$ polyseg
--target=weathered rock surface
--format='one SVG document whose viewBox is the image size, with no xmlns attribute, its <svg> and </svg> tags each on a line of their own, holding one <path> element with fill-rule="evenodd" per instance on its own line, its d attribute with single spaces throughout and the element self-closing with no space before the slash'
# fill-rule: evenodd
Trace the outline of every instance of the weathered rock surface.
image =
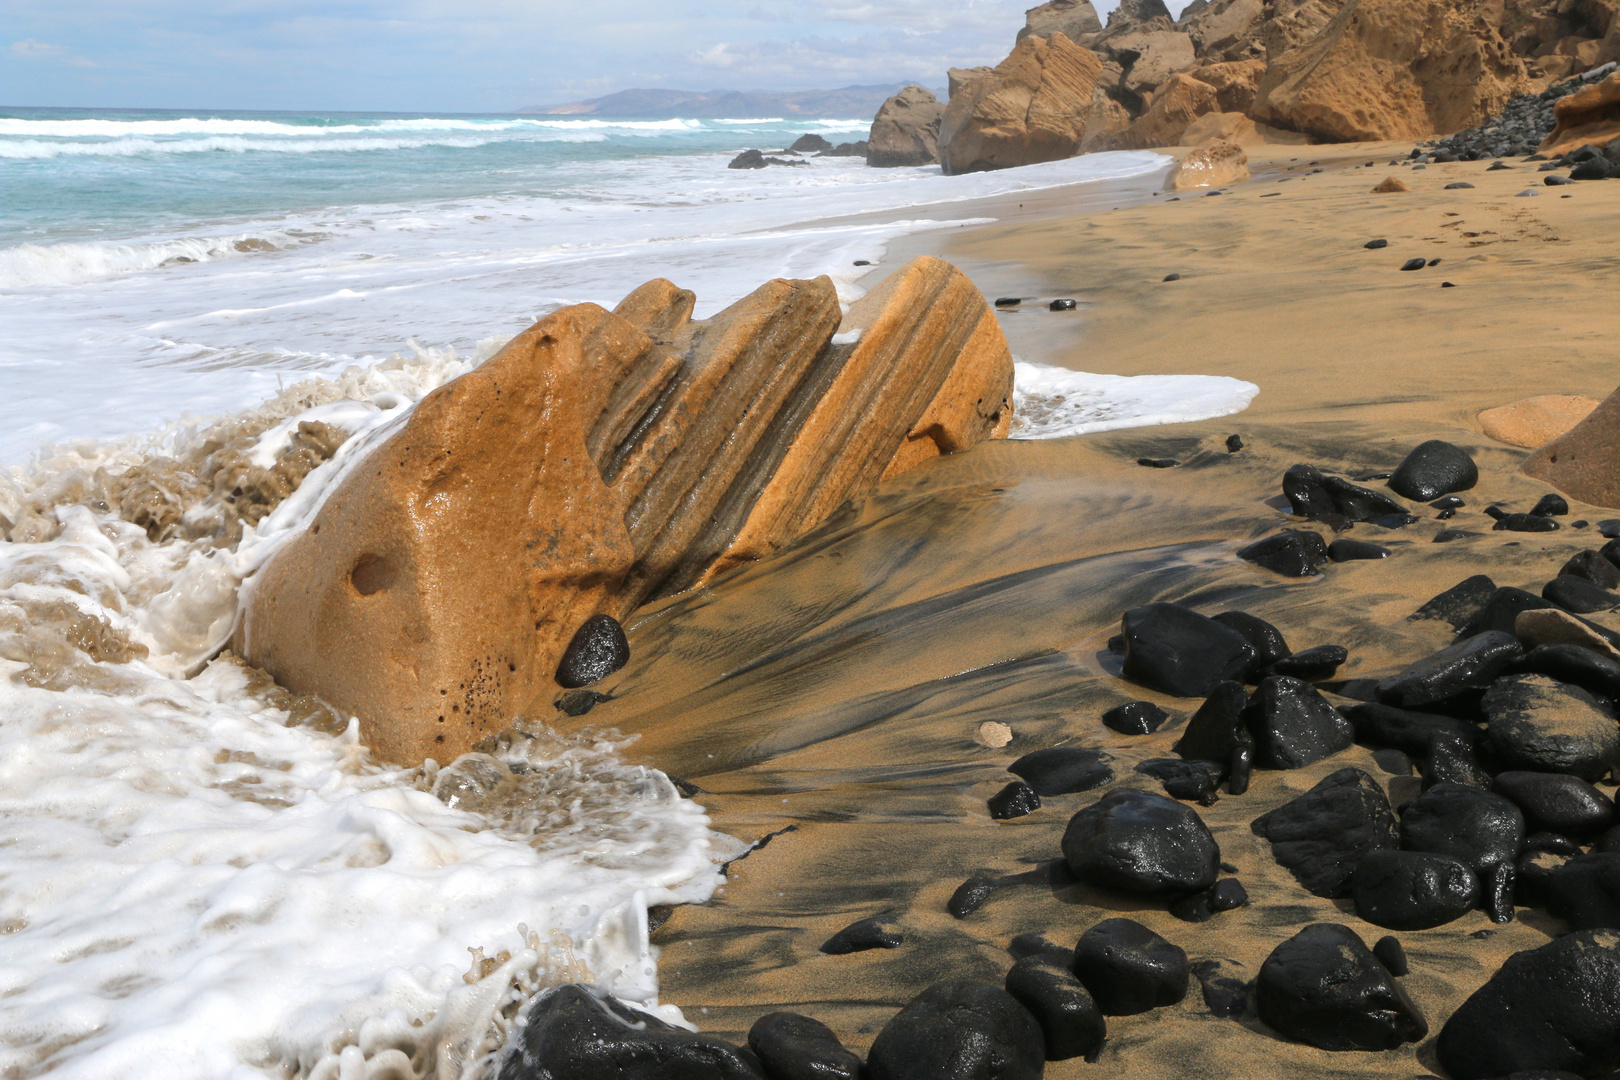
<svg viewBox="0 0 1620 1080">
<path fill-rule="evenodd" d="M 1261 967 L 1256 988 L 1256 1002 L 1260 1019 L 1286 1037 L 1330 1051 L 1382 1051 L 1425 1038 L 1429 1028 L 1420 1010 L 1352 929 L 1338 924 L 1321 923 L 1308 926 L 1276 948 Z"/>
<path fill-rule="evenodd" d="M 1264 48 L 1259 39 L 1259 30 L 1266 13 L 1266 4 L 1261 0 L 1217 0 L 1190 17 L 1183 12 L 1183 27 L 1190 37 L 1199 56 L 1221 60 L 1254 62 L 1255 58 L 1263 58 Z"/>
<path fill-rule="evenodd" d="M 1021 39 L 1009 56 L 990 73 L 969 82 L 951 97 L 939 129 L 939 159 L 946 174 L 958 174 L 1068 158 L 1078 153 L 1085 139 L 1103 64 L 1097 55 L 1076 45 L 1060 32 L 1047 37 L 1031 36 Z"/>
<path fill-rule="evenodd" d="M 1220 111 L 1232 113 L 1247 113 L 1253 105 L 1266 65 L 1262 59 L 1251 59 L 1202 65 L 1188 73 L 1194 78 L 1215 88 Z"/>
<path fill-rule="evenodd" d="M 945 113 L 945 106 L 939 102 L 932 92 L 921 86 L 910 85 L 886 100 L 875 115 L 867 140 L 866 164 L 875 167 L 900 167 L 932 164 L 939 160 L 937 144 L 941 121 Z"/>
<path fill-rule="evenodd" d="M 1017 40 L 1021 41 L 1031 35 L 1047 37 L 1054 33 L 1061 33 L 1074 42 L 1083 35 L 1101 32 L 1104 26 L 1090 0 L 1051 0 L 1026 11 L 1026 24 L 1018 31 Z"/>
<path fill-rule="evenodd" d="M 1249 178 L 1248 156 L 1239 145 L 1226 141 L 1218 141 L 1212 144 L 1193 150 L 1173 166 L 1166 180 L 1166 190 L 1179 191 L 1223 187 Z"/>
<path fill-rule="evenodd" d="M 1515 95 L 1529 89 L 1524 67 L 1495 28 L 1461 0 L 1350 0 L 1321 32 L 1297 48 L 1272 56 L 1251 114 L 1257 120 L 1332 141 L 1369 141 L 1417 138 L 1464 129 L 1489 117 Z"/>
<path fill-rule="evenodd" d="M 1572 497 L 1600 506 L 1620 507 L 1620 391 L 1610 395 L 1585 418 L 1567 432 L 1542 446 L 1525 461 L 1522 468 L 1527 475 L 1546 481 Z"/>
<path fill-rule="evenodd" d="M 1195 810 L 1157 793 L 1128 789 L 1116 791 L 1073 816 L 1060 844 L 1067 864 L 1079 879 L 1122 891 L 1145 894 L 1183 894 L 1210 888 L 1219 874 L 1219 847 Z"/>
<path fill-rule="evenodd" d="M 1590 144 L 1605 144 L 1620 135 L 1620 70 L 1597 83 L 1583 88 L 1557 102 L 1553 108 L 1558 124 L 1537 149 L 1543 153 L 1565 154 Z"/>
<path fill-rule="evenodd" d="M 1044 1063 L 1042 1028 L 1028 1010 L 1002 988 L 969 980 L 953 980 L 933 985 L 916 996 L 887 1023 L 875 1039 L 868 1056 L 867 1075 L 872 1080 L 1040 1080 Z"/>
<path fill-rule="evenodd" d="M 648 598 L 673 595 L 766 553 L 818 524 L 849 496 L 935 456 L 1005 432 L 1010 419 L 1011 358 L 993 313 L 968 278 L 940 260 L 919 258 L 853 305 L 842 326 L 862 333 L 856 344 L 831 344 L 841 312 L 831 280 L 774 281 L 704 323 L 690 321 L 694 296 L 660 280 L 640 287 L 612 313 L 588 303 L 559 310 L 517 337 L 492 360 L 425 397 L 405 425 L 350 470 L 300 534 L 289 540 L 248 583 L 233 648 L 294 692 L 311 694 L 361 721 L 362 736 L 379 758 L 392 761 L 450 760 L 556 691 L 559 660 L 580 627 L 596 614 L 623 617 Z"/>
<path fill-rule="evenodd" d="M 1583 690 L 1557 682 L 1543 675 L 1514 675 L 1496 680 L 1481 702 L 1488 719 L 1487 744 L 1494 755 L 1512 769 L 1564 773 L 1589 781 L 1600 779 L 1620 760 L 1620 728 L 1607 708 Z"/>
<path fill-rule="evenodd" d="M 1567 433 L 1588 416 L 1599 404 L 1598 399 L 1572 395 L 1539 395 L 1482 411 L 1478 416 L 1483 432 L 1491 438 L 1510 445 L 1535 449 Z"/>
<path fill-rule="evenodd" d="M 1203 115 L 1218 110 L 1217 89 L 1189 74 L 1180 73 L 1170 76 L 1154 93 L 1149 108 L 1125 130 L 1109 140 L 1109 148 L 1122 150 L 1182 145 L 1183 135 L 1194 121 Z"/>
<path fill-rule="evenodd" d="M 1385 792 L 1371 776 L 1359 769 L 1347 768 L 1331 773 L 1306 793 L 1254 820 L 1251 831 L 1271 842 L 1273 857 L 1314 895 L 1330 898 L 1348 896 L 1352 887 L 1356 867 L 1367 852 L 1397 847 L 1396 823 Z"/>
</svg>

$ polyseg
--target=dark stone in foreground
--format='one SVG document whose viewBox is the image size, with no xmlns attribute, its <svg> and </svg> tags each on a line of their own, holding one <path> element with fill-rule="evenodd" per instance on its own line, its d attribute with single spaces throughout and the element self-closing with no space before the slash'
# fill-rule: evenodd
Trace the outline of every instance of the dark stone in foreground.
<svg viewBox="0 0 1620 1080">
<path fill-rule="evenodd" d="M 1360 769 L 1344 768 L 1329 775 L 1304 794 L 1253 821 L 1251 831 L 1271 842 L 1273 855 L 1311 893 L 1328 899 L 1349 896 L 1357 864 L 1370 851 L 1397 847 L 1396 823 L 1387 798 L 1375 779 Z"/>
<path fill-rule="evenodd" d="M 1575 932 L 1535 949 L 1516 953 L 1446 1021 L 1435 1044 L 1441 1066 L 1456 1080 L 1488 1080 L 1520 1070 L 1561 1068 L 1589 1077 L 1620 1066 L 1620 934 L 1605 929 Z"/>
<path fill-rule="evenodd" d="M 1238 557 L 1283 576 L 1294 577 L 1307 577 L 1316 574 L 1319 567 L 1328 561 L 1327 545 L 1319 534 L 1305 530 L 1286 530 L 1275 535 L 1264 538 L 1237 551 Z"/>
<path fill-rule="evenodd" d="M 1476 616 L 1458 631 L 1460 638 L 1467 638 L 1489 631 L 1513 634 L 1517 616 L 1525 610 L 1547 609 L 1556 605 L 1525 590 L 1509 587 L 1496 589 Z"/>
<path fill-rule="evenodd" d="M 1224 770 L 1229 767 L 1237 750 L 1246 748 L 1252 751 L 1254 740 L 1248 728 L 1244 714 L 1248 704 L 1248 693 L 1241 683 L 1225 681 L 1216 685 L 1206 700 L 1188 721 L 1182 736 L 1173 746 L 1174 751 L 1184 759 L 1214 762 Z"/>
<path fill-rule="evenodd" d="M 880 914 L 853 923 L 839 931 L 821 945 L 820 952 L 832 955 L 841 955 L 876 948 L 893 949 L 903 943 L 903 935 L 893 930 L 895 918 L 892 914 Z"/>
<path fill-rule="evenodd" d="M 1620 568 L 1606 558 L 1599 551 L 1587 550 L 1578 553 L 1570 558 L 1559 571 L 1559 576 L 1571 576 L 1583 578 L 1607 590 L 1611 590 L 1620 587 Z"/>
<path fill-rule="evenodd" d="M 1405 261 L 1399 269 L 1403 271 L 1413 271 L 1422 269 L 1427 266 L 1427 260 L 1422 258 L 1412 258 Z"/>
<path fill-rule="evenodd" d="M 1478 483 L 1478 469 L 1470 455 L 1458 446 L 1441 440 L 1429 440 L 1414 448 L 1397 468 L 1387 485 L 1398 494 L 1416 501 L 1427 502 L 1454 492 L 1471 489 Z"/>
<path fill-rule="evenodd" d="M 1495 583 L 1487 575 L 1473 575 L 1432 598 L 1421 606 L 1410 618 L 1415 620 L 1424 619 L 1437 619 L 1447 622 L 1455 630 L 1459 630 L 1470 622 L 1482 611 L 1497 589 Z"/>
<path fill-rule="evenodd" d="M 1403 709 L 1375 702 L 1362 702 L 1344 709 L 1344 713 L 1354 726 L 1357 740 L 1375 746 L 1398 749 L 1415 758 L 1426 758 L 1436 733 L 1455 734 L 1469 741 L 1477 741 L 1481 734 L 1477 725 L 1451 717 Z"/>
<path fill-rule="evenodd" d="M 1157 758 L 1143 761 L 1136 766 L 1136 770 L 1160 780 L 1167 794 L 1178 800 L 1195 801 L 1205 805 L 1213 805 L 1217 800 L 1217 792 L 1223 771 L 1220 766 L 1212 762 L 1200 760 L 1181 760 L 1169 758 Z"/>
<path fill-rule="evenodd" d="M 598 682 L 624 666 L 630 658 L 629 644 L 618 621 L 607 614 L 598 614 L 586 620 L 576 632 L 559 663 L 556 680 L 563 688 L 576 689 Z"/>
<path fill-rule="evenodd" d="M 1595 853 L 1572 858 L 1552 871 L 1547 880 L 1547 903 L 1550 913 L 1567 921 L 1574 929 L 1620 928 L 1620 853 Z"/>
<path fill-rule="evenodd" d="M 1443 703 L 1471 692 L 1477 694 L 1486 690 L 1501 673 L 1524 653 L 1523 646 L 1509 633 L 1488 631 L 1464 639 L 1409 666 L 1400 673 L 1380 681 L 1377 685 L 1378 698 L 1383 703 L 1410 710 Z"/>
<path fill-rule="evenodd" d="M 1370 542 L 1342 538 L 1334 540 L 1328 547 L 1328 558 L 1334 562 L 1342 562 L 1360 560 L 1375 560 L 1387 558 L 1391 553 L 1390 549 Z"/>
<path fill-rule="evenodd" d="M 1537 675 L 1514 675 L 1497 680 L 1483 699 L 1483 707 L 1488 719 L 1487 742 L 1494 755 L 1511 769 L 1567 773 L 1590 781 L 1603 777 L 1620 757 L 1620 730 L 1609 711 L 1583 690 Z"/>
<path fill-rule="evenodd" d="M 1322 645 L 1301 651 L 1274 663 L 1266 670 L 1269 675 L 1285 676 L 1310 681 L 1321 681 L 1331 678 L 1348 658 L 1348 652 L 1344 647 L 1335 645 Z"/>
<path fill-rule="evenodd" d="M 1261 967 L 1256 988 L 1256 1002 L 1260 1019 L 1285 1037 L 1330 1051 L 1383 1051 L 1425 1038 L 1429 1029 L 1421 1012 L 1387 970 L 1353 931 L 1343 925 L 1318 923 L 1308 926 L 1276 948 Z"/>
<path fill-rule="evenodd" d="M 1586 836 L 1607 829 L 1614 819 L 1615 807 L 1611 798 L 1585 781 L 1571 775 L 1528 771 L 1504 771 L 1495 778 L 1495 789 L 1519 806 L 1530 825 L 1539 830 L 1549 830 L 1576 836 Z"/>
<path fill-rule="evenodd" d="M 1106 755 L 1097 750 L 1077 747 L 1058 747 L 1034 751 L 1025 755 L 1008 766 L 1008 771 L 1022 778 L 1037 795 L 1045 797 L 1087 791 L 1111 781 L 1114 776 L 1113 770 L 1104 762 Z"/>
<path fill-rule="evenodd" d="M 987 801 L 990 817 L 997 820 L 1008 820 L 1028 815 L 1041 807 L 1040 798 L 1030 785 L 1021 781 L 1016 781 L 1007 785 L 995 795 L 991 796 Z"/>
<path fill-rule="evenodd" d="M 1179 697 L 1206 696 L 1221 680 L 1239 678 L 1256 659 L 1254 648 L 1237 632 L 1184 606 L 1168 603 L 1155 603 L 1127 610 L 1121 620 L 1125 647 L 1123 676 L 1148 688 Z"/>
<path fill-rule="evenodd" d="M 1516 804 L 1504 796 L 1457 784 L 1437 783 L 1411 803 L 1402 814 L 1400 828 L 1402 846 L 1410 851 L 1435 853 L 1458 858 L 1483 880 L 1497 865 L 1513 863 L 1523 846 L 1526 830 L 1524 814 Z"/>
<path fill-rule="evenodd" d="M 1349 747 L 1353 741 L 1353 727 L 1309 684 L 1299 679 L 1279 675 L 1263 679 L 1244 712 L 1244 718 L 1256 740 L 1256 763 L 1269 768 L 1288 769 L 1304 767 Z"/>
<path fill-rule="evenodd" d="M 1569 514 L 1570 510 L 1567 500 L 1555 493 L 1547 493 L 1541 497 L 1529 513 L 1539 516 L 1563 516 Z"/>
<path fill-rule="evenodd" d="M 1593 694 L 1611 698 L 1620 697 L 1620 663 L 1596 651 L 1578 645 L 1542 645 L 1534 648 L 1524 657 L 1510 667 L 1509 672 L 1515 674 L 1539 674 L 1548 676 L 1559 682 L 1579 687 Z"/>
<path fill-rule="evenodd" d="M 1391 974 L 1397 977 L 1405 977 L 1409 972 L 1409 965 L 1401 942 L 1395 936 L 1385 936 L 1375 943 L 1372 950 L 1375 956 Z"/>
<path fill-rule="evenodd" d="M 1064 311 L 1075 310 L 1077 306 L 1077 302 L 1073 299 L 1064 298 L 1051 301 L 1049 305 L 1049 310 L 1054 311 Z"/>
<path fill-rule="evenodd" d="M 1620 605 L 1620 596 L 1585 578 L 1571 575 L 1560 575 L 1547 583 L 1542 590 L 1543 598 L 1574 614 L 1584 614 L 1611 610 Z"/>
<path fill-rule="evenodd" d="M 947 903 L 947 910 L 954 918 L 963 919 L 981 907 L 1000 886 L 1000 880 L 977 873 L 965 881 L 953 893 Z"/>
<path fill-rule="evenodd" d="M 1336 514 L 1350 521 L 1364 521 L 1389 515 L 1406 517 L 1406 508 L 1389 497 L 1366 488 L 1359 487 L 1342 477 L 1326 475 L 1311 465 L 1297 464 L 1288 469 L 1283 478 L 1283 490 L 1295 515 L 1311 518 Z"/>
<path fill-rule="evenodd" d="M 1225 446 L 1228 453 L 1236 453 L 1242 450 L 1244 446 L 1243 440 L 1240 435 L 1234 434 L 1228 436 L 1225 441 Z"/>
<path fill-rule="evenodd" d="M 1111 729 L 1127 735 L 1144 735 L 1154 733 L 1168 718 L 1168 713 L 1152 702 L 1137 700 L 1109 709 L 1101 715 L 1102 723 Z"/>
<path fill-rule="evenodd" d="M 1559 523 L 1549 517 L 1526 513 L 1513 513 L 1504 515 L 1496 520 L 1492 530 L 1537 533 L 1556 531 L 1560 528 Z"/>
<path fill-rule="evenodd" d="M 1149 894 L 1194 892 L 1214 885 L 1219 873 L 1219 848 L 1196 811 L 1163 795 L 1137 790 L 1123 790 L 1112 793 L 1072 817 L 1062 839 L 1062 852 L 1071 870 L 1083 881 L 1124 891 Z"/>
<path fill-rule="evenodd" d="M 1039 956 L 1030 956 L 1017 962 L 1008 973 L 1005 984 L 1007 991 L 1035 1017 L 1043 1034 L 1046 1061 L 1054 1061 L 1082 1057 L 1095 1061 L 1106 1039 L 1106 1019 L 1094 999 L 1065 963 Z"/>
<path fill-rule="evenodd" d="M 1415 851 L 1383 850 L 1369 853 L 1358 866 L 1354 886 L 1355 911 L 1363 919 L 1375 925 L 1396 930 L 1423 930 L 1451 922 L 1474 908 L 1480 897 L 1479 883 L 1473 871 L 1459 859 L 1446 855 Z"/>
<path fill-rule="evenodd" d="M 1219 613 L 1211 617 L 1215 621 L 1237 632 L 1255 649 L 1256 657 L 1251 669 L 1259 669 L 1291 656 L 1292 651 L 1280 630 L 1265 620 L 1246 612 L 1234 610 Z"/>
<path fill-rule="evenodd" d="M 832 1029 L 812 1018 L 789 1012 L 773 1012 L 761 1016 L 752 1026 L 748 1034 L 748 1046 L 760 1060 L 767 1080 L 859 1080 L 863 1064 L 857 1056 L 844 1048 Z"/>
<path fill-rule="evenodd" d="M 498 1080 L 572 1080 L 579 1077 L 611 1077 L 617 1080 L 764 1080 L 747 1053 L 717 1038 L 675 1027 L 578 984 L 569 984 L 544 995 L 529 1009 L 518 1047 L 501 1066 Z"/>
<path fill-rule="evenodd" d="M 1073 962 L 1074 971 L 1105 1015 L 1132 1015 L 1180 1002 L 1186 995 L 1190 970 L 1186 952 L 1141 924 L 1129 919 L 1117 918 L 1101 922 L 1082 935 L 1076 945 Z"/>
<path fill-rule="evenodd" d="M 1038 1022 L 1023 1005 L 1001 988 L 973 980 L 951 980 L 935 984 L 916 996 L 885 1025 L 871 1046 L 867 1064 L 868 1080 L 1041 1080 L 1044 1062 L 1044 1037 Z"/>
</svg>

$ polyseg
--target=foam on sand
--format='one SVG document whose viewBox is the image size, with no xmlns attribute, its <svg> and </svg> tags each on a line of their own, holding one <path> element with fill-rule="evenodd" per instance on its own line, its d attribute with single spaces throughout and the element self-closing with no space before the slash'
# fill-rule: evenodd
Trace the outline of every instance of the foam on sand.
<svg viewBox="0 0 1620 1080">
<path fill-rule="evenodd" d="M 1260 389 L 1254 383 L 1223 376 L 1193 375 L 1150 375 L 1128 376 L 1091 373 L 1020 361 L 1015 366 L 1013 438 L 1055 438 L 1124 428 L 1153 426 L 1209 419 L 1236 413 L 1246 409 Z"/>
</svg>

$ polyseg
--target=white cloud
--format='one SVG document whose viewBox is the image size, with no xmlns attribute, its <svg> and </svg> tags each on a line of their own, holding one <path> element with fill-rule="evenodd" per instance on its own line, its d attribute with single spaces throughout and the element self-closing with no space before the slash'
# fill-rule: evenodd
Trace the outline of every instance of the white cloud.
<svg viewBox="0 0 1620 1080">
<path fill-rule="evenodd" d="M 9 50 L 15 55 L 28 58 L 38 58 L 59 56 L 68 52 L 63 46 L 44 43 L 30 39 L 23 39 L 12 43 Z"/>
</svg>

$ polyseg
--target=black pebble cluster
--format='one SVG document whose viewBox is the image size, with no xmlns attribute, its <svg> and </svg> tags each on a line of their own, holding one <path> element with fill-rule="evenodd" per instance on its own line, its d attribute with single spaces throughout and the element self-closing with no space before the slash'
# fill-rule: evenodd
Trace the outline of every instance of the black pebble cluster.
<svg viewBox="0 0 1620 1080">
<path fill-rule="evenodd" d="M 1449 135 L 1414 149 L 1412 159 L 1419 163 L 1483 160 L 1531 155 L 1539 144 L 1555 127 L 1554 105 L 1557 101 L 1606 76 L 1615 69 L 1615 64 L 1607 64 L 1533 94 L 1520 96 L 1508 102 L 1500 113 L 1476 127 Z"/>
</svg>

